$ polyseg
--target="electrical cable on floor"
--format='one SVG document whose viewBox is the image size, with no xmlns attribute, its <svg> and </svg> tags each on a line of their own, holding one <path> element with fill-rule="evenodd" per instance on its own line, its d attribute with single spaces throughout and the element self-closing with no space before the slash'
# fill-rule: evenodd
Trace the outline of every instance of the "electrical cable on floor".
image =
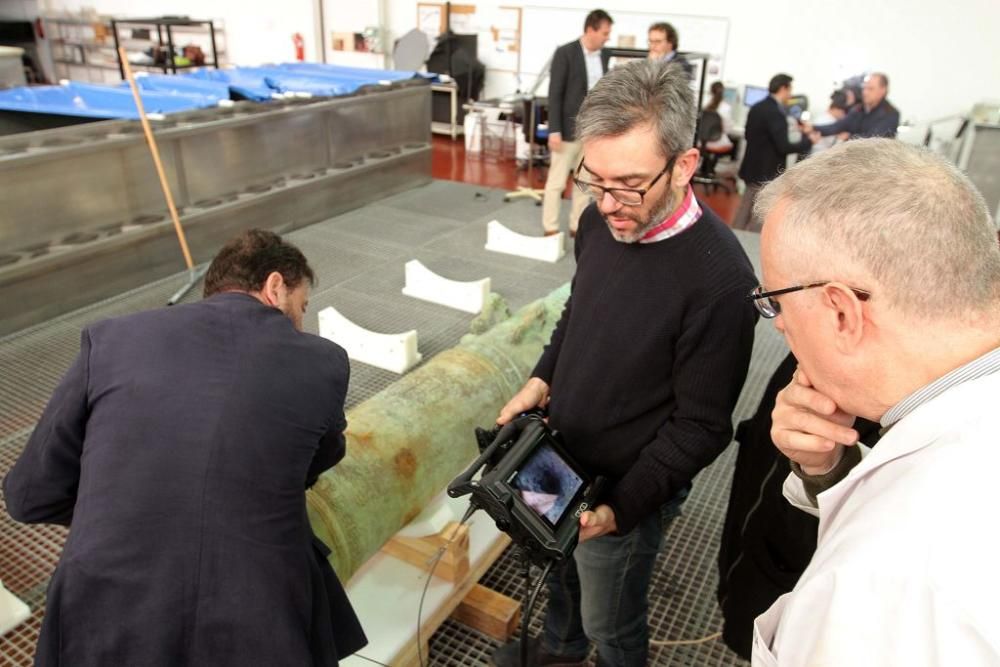
<svg viewBox="0 0 1000 667">
<path fill-rule="evenodd" d="M 466 524 L 478 507 L 470 503 L 469 508 L 447 542 L 439 548 L 428 571 L 427 578 L 423 587 L 418 606 L 416 633 L 418 660 L 420 667 L 425 667 L 421 638 L 421 627 L 422 611 L 427 591 L 434 572 L 436 568 L 447 549 L 458 534 L 461 527 Z"/>
<path fill-rule="evenodd" d="M 717 639 L 721 637 L 722 633 L 721 631 L 697 639 L 687 640 L 652 640 L 649 642 L 650 646 L 657 647 L 682 646 L 703 644 Z"/>
<path fill-rule="evenodd" d="M 383 667 L 391 667 L 386 664 L 360 654 L 361 653 L 355 653 L 350 657 L 355 657 L 363 659 Z"/>
<path fill-rule="evenodd" d="M 524 565 L 525 592 L 526 596 L 521 620 L 520 649 L 520 661 L 522 665 L 528 665 L 527 657 L 530 628 L 530 620 L 537 597 L 555 561 L 549 559 L 532 588 L 530 578 L 530 563 L 522 550 L 521 555 Z"/>
</svg>

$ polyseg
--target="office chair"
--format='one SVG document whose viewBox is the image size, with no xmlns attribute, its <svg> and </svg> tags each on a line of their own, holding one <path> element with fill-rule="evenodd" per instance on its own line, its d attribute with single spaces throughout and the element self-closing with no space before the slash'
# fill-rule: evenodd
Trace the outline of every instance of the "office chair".
<svg viewBox="0 0 1000 667">
<path fill-rule="evenodd" d="M 715 169 L 718 161 L 721 156 L 732 154 L 735 147 L 731 144 L 722 148 L 710 147 L 709 144 L 718 141 L 723 135 L 723 126 L 721 116 L 715 111 L 703 110 L 699 118 L 697 137 L 697 142 L 701 157 L 699 168 L 692 180 L 695 184 L 700 184 L 706 186 L 706 192 L 711 193 L 714 189 L 721 188 L 728 193 L 734 192 L 732 186 L 716 174 Z"/>
</svg>

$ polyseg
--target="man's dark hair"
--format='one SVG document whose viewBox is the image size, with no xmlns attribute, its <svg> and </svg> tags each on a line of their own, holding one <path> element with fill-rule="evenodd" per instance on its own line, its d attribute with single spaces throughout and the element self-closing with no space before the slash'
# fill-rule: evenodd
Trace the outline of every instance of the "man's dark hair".
<svg viewBox="0 0 1000 667">
<path fill-rule="evenodd" d="M 607 12 L 601 9 L 595 9 L 586 16 L 584 27 L 585 33 L 588 29 L 599 30 L 605 21 L 609 24 L 613 24 L 613 20 Z"/>
<path fill-rule="evenodd" d="M 665 33 L 666 40 L 672 45 L 672 50 L 676 51 L 679 47 L 679 36 L 677 31 L 670 23 L 664 22 L 658 22 L 651 25 L 648 31 L 660 31 Z"/>
<path fill-rule="evenodd" d="M 830 107 L 842 110 L 846 112 L 849 111 L 849 106 L 846 93 L 842 90 L 836 90 L 831 95 Z"/>
<path fill-rule="evenodd" d="M 213 259 L 205 278 L 204 297 L 230 290 L 252 292 L 261 290 L 271 272 L 279 272 L 289 289 L 295 289 L 306 279 L 311 285 L 315 283 L 315 276 L 305 257 L 299 249 L 271 231 L 252 229 L 241 234 L 226 244 Z"/>
<path fill-rule="evenodd" d="M 713 111 L 717 112 L 724 98 L 725 89 L 724 84 L 720 81 L 714 81 L 710 87 L 710 92 L 711 98 L 708 104 L 704 108 L 705 111 Z"/>
<path fill-rule="evenodd" d="M 793 80 L 791 76 L 782 73 L 776 75 L 770 80 L 768 89 L 771 94 L 775 94 L 784 87 L 790 86 Z"/>
</svg>

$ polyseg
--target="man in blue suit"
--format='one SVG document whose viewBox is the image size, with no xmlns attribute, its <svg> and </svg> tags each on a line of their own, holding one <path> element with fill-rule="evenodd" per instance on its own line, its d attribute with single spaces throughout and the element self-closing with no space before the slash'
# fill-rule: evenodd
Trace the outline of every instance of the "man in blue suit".
<svg viewBox="0 0 1000 667">
<path fill-rule="evenodd" d="M 105 666 L 110 665 L 333 665 L 365 644 L 363 632 L 307 521 L 304 490 L 345 455 L 344 406 L 350 370 L 345 352 L 334 343 L 300 331 L 314 275 L 302 253 L 273 233 L 252 229 L 222 248 L 207 272 L 204 301 L 97 322 L 82 332 L 80 353 L 55 392 L 21 456 L 3 482 L 8 513 L 19 522 L 68 524 L 71 531 L 50 585 L 35 665 Z"/>
</svg>

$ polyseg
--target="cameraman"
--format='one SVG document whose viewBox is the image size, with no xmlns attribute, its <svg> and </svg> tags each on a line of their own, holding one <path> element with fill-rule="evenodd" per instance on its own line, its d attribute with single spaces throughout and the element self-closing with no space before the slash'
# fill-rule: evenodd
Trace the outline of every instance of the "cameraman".
<svg viewBox="0 0 1000 667">
<path fill-rule="evenodd" d="M 678 513 L 694 476 L 730 444 L 731 416 L 749 365 L 756 314 L 745 298 L 756 282 L 752 268 L 733 232 L 710 210 L 699 205 L 689 183 L 698 163 L 698 151 L 692 147 L 696 116 L 694 99 L 682 67 L 644 59 L 610 71 L 589 93 L 576 120 L 584 155 L 575 177 L 576 185 L 595 199 L 581 217 L 575 249 L 577 269 L 563 314 L 528 382 L 500 412 L 500 425 L 531 408 L 548 406 L 551 426 L 562 432 L 568 450 L 593 475 L 604 475 L 610 483 L 598 506 L 580 516 L 580 541 L 573 558 L 554 570 L 547 581 L 550 594 L 541 643 L 531 647 L 531 665 L 584 663 L 592 639 L 598 646 L 599 665 L 644 666 L 648 659 L 647 591 L 667 521 Z M 493 655 L 494 665 L 518 665 L 517 645 L 507 644 Z"/>
</svg>

